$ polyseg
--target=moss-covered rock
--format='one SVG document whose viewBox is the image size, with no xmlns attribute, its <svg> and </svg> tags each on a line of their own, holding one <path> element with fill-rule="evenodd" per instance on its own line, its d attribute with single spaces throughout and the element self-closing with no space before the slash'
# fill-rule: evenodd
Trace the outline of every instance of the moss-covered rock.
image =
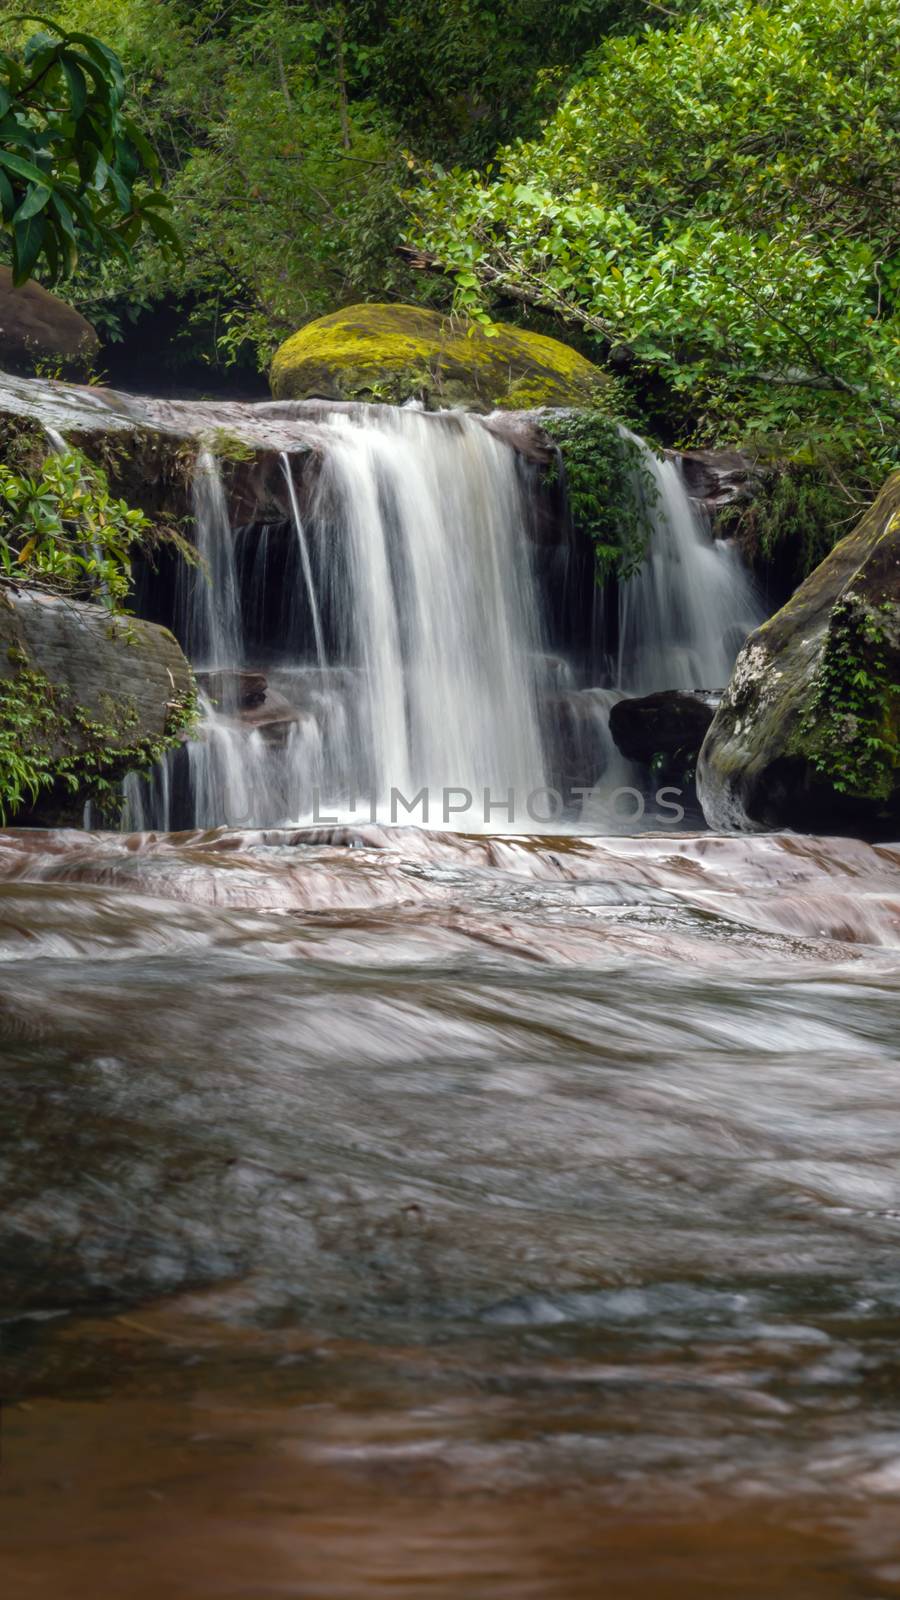
<svg viewBox="0 0 900 1600">
<path fill-rule="evenodd" d="M 0 587 L 0 814 L 5 822 L 80 822 L 85 800 L 93 800 L 112 815 L 118 810 L 120 781 L 129 771 L 148 768 L 191 726 L 196 709 L 192 672 L 176 640 L 167 629 L 136 618 L 112 615 L 105 607 L 66 599 L 19 586 Z"/>
<path fill-rule="evenodd" d="M 853 532 L 836 547 L 773 618 L 749 638 L 736 663 L 732 680 L 703 744 L 698 769 L 698 786 L 705 814 L 712 827 L 758 828 L 788 827 L 807 832 L 848 832 L 882 840 L 900 835 L 900 472 L 894 474 Z"/>
<path fill-rule="evenodd" d="M 363 304 L 337 311 L 311 322 L 287 340 L 275 354 L 271 371 L 272 391 L 277 399 L 383 400 L 396 403 L 417 397 L 433 408 L 461 405 L 483 410 L 498 408 L 524 410 L 545 406 L 577 406 L 592 402 L 607 380 L 603 373 L 572 348 L 554 339 L 500 323 L 493 338 L 477 326 L 408 305 Z"/>
</svg>

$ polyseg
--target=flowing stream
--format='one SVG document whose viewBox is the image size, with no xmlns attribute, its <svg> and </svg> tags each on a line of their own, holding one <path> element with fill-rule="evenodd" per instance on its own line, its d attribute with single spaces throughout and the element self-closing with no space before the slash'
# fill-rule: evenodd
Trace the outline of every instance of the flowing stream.
<svg viewBox="0 0 900 1600">
<path fill-rule="evenodd" d="M 458 1596 L 619 1597 L 863 1600 L 900 1593 L 900 1413 L 896 1329 L 900 1313 L 897 1022 L 900 993 L 900 851 L 846 841 L 771 837 L 503 838 L 367 826 L 359 829 L 155 835 L 0 834 L 0 1065 L 4 1113 L 0 1152 L 4 1441 L 1 1568 L 10 1594 L 158 1596 Z"/>
<path fill-rule="evenodd" d="M 322 465 L 312 496 L 301 493 L 290 416 L 273 419 L 273 446 L 290 481 L 292 572 L 265 659 L 258 627 L 277 530 L 243 550 L 211 454 L 197 463 L 197 537 L 214 584 L 185 591 L 185 625 L 208 689 L 202 734 L 148 784 L 130 784 L 131 832 L 0 830 L 0 1392 L 3 1402 L 0 1569 L 8 1594 L 92 1600 L 101 1589 L 123 1600 L 352 1600 L 400 1594 L 439 1600 L 887 1600 L 900 1595 L 900 1193 L 897 1022 L 900 993 L 900 847 L 787 835 L 721 836 L 686 827 L 591 832 L 582 814 L 536 829 L 485 823 L 475 797 L 557 782 L 556 720 L 570 718 L 573 778 L 628 781 L 609 739 L 609 707 L 624 692 L 671 686 L 717 689 L 758 607 L 729 550 L 711 541 L 671 464 L 648 462 L 657 482 L 649 567 L 623 594 L 618 646 L 578 662 L 550 651 L 527 467 L 478 420 L 375 408 L 319 418 Z M 472 804 L 427 826 L 390 826 L 390 790 L 471 790 Z M 311 825 L 315 788 L 344 820 Z"/>
</svg>

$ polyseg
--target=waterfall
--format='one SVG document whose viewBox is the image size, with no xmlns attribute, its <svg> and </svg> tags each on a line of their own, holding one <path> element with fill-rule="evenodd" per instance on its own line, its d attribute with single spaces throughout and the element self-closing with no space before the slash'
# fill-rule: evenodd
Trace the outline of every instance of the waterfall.
<svg viewBox="0 0 900 1600">
<path fill-rule="evenodd" d="M 281 454 L 296 553 L 297 612 L 311 619 L 306 651 L 266 666 L 265 703 L 245 712 L 238 702 L 240 669 L 246 667 L 234 542 L 219 465 L 207 450 L 198 457 L 194 485 L 197 546 L 209 578 L 193 581 L 185 631 L 194 660 L 217 669 L 215 703 L 204 699 L 202 729 L 186 754 L 190 820 L 195 826 L 295 822 L 334 813 L 405 819 L 408 804 L 425 790 L 415 818 L 440 824 L 448 793 L 455 826 L 483 826 L 484 792 L 503 802 L 512 790 L 518 801 L 547 784 L 538 704 L 542 670 L 540 612 L 527 533 L 529 506 L 517 453 L 472 417 L 374 406 L 325 417 L 319 481 L 306 515 L 302 518 L 289 453 Z M 129 786 L 127 815 L 137 823 L 170 826 L 176 783 Z M 250 586 L 268 572 L 269 532 L 248 564 Z M 337 641 L 337 666 L 328 664 L 325 639 Z M 259 615 L 258 595 L 244 595 L 249 614 Z"/>
<path fill-rule="evenodd" d="M 344 657 L 361 667 L 368 766 L 374 794 L 386 798 L 393 786 L 414 793 L 422 787 L 526 792 L 544 783 L 544 763 L 538 715 L 535 654 L 540 646 L 539 611 L 525 531 L 528 513 L 514 452 L 471 418 L 458 414 L 437 418 L 413 411 L 378 408 L 377 416 L 334 414 L 329 420 L 330 441 L 319 497 L 319 515 L 335 534 L 343 527 L 344 537 L 332 579 Z"/>
<path fill-rule="evenodd" d="M 338 818 L 445 823 L 468 829 L 540 826 L 527 798 L 553 785 L 565 798 L 563 822 L 578 826 L 578 786 L 595 790 L 582 806 L 581 826 L 615 832 L 629 828 L 635 812 L 605 797 L 641 788 L 642 776 L 617 751 L 609 733 L 609 709 L 622 696 L 670 688 L 713 689 L 724 685 L 741 641 L 761 617 L 748 579 L 731 549 L 713 540 L 686 493 L 677 463 L 660 460 L 639 440 L 644 472 L 638 476 L 649 529 L 648 555 L 641 572 L 621 586 L 617 661 L 610 664 L 610 643 L 600 639 L 595 668 L 576 679 L 563 656 L 546 656 L 531 534 L 530 484 L 520 454 L 476 417 L 375 405 L 325 412 L 319 420 L 315 470 L 298 487 L 291 449 L 279 450 L 288 517 L 257 530 L 238 563 L 221 469 L 209 449 L 197 457 L 193 490 L 197 546 L 204 567 L 190 581 L 183 632 L 195 663 L 207 670 L 200 735 L 150 781 L 129 780 L 126 811 L 132 827 L 268 826 Z M 279 620 L 270 599 L 281 584 Z"/>
<path fill-rule="evenodd" d="M 650 532 L 647 558 L 639 572 L 620 588 L 617 686 L 629 694 L 641 695 L 665 689 L 721 689 L 727 684 L 736 655 L 747 635 L 764 617 L 736 551 L 724 542 L 712 540 L 700 514 L 686 493 L 679 463 L 670 459 L 661 460 L 637 436 L 626 434 L 640 448 L 642 465 L 650 481 L 650 491 L 641 493 Z"/>
</svg>

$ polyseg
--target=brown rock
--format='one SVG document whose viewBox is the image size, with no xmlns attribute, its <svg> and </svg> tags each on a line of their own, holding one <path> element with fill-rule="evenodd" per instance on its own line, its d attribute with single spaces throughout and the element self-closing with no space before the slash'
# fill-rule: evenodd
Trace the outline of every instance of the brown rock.
<svg viewBox="0 0 900 1600">
<path fill-rule="evenodd" d="M 245 711 L 262 705 L 266 699 L 267 679 L 265 673 L 249 670 L 220 670 L 197 673 L 197 684 L 220 711 Z"/>
<path fill-rule="evenodd" d="M 38 361 L 59 362 L 68 373 L 74 374 L 87 368 L 99 349 L 99 338 L 91 325 L 79 312 L 32 280 L 17 288 L 13 286 L 11 270 L 0 265 L 0 366 L 8 370 L 34 372 Z"/>
</svg>

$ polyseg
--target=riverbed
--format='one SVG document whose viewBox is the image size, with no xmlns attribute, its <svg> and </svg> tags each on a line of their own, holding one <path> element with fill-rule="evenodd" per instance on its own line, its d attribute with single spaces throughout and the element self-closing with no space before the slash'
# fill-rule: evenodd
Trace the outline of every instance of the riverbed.
<svg viewBox="0 0 900 1600">
<path fill-rule="evenodd" d="M 900 848 L 788 835 L 511 838 L 364 827 L 180 835 L 0 832 L 0 1290 L 3 1450 L 0 1570 L 10 1594 L 65 1600 L 291 1596 L 327 1600 L 383 1595 L 450 1597 L 867 1600 L 900 1595 L 900 1099 L 897 1094 L 900 975 Z"/>
</svg>

